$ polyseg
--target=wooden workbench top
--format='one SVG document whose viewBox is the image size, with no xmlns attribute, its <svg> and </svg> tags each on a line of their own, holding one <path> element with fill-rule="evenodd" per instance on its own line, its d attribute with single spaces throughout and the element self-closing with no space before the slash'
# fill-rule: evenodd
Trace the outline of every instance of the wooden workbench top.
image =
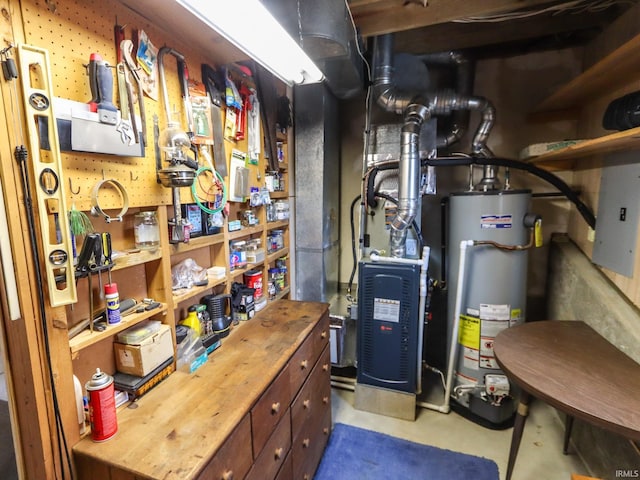
<svg viewBox="0 0 640 480">
<path fill-rule="evenodd" d="M 323 303 L 278 300 L 260 312 L 251 320 L 242 323 L 222 342 L 222 346 L 210 355 L 208 362 L 191 375 L 178 370 L 131 406 L 136 408 L 124 408 L 118 412 L 118 432 L 114 437 L 104 443 L 97 443 L 86 437 L 73 447 L 74 455 L 81 455 L 145 478 L 184 479 L 195 477 L 201 471 L 310 332 L 319 319 L 328 313 L 328 305 Z"/>
</svg>

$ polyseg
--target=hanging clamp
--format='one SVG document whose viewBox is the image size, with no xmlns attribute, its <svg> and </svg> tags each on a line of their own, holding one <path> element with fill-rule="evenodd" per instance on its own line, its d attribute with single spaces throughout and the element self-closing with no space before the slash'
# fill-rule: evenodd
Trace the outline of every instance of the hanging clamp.
<svg viewBox="0 0 640 480">
<path fill-rule="evenodd" d="M 123 185 L 114 179 L 106 179 L 98 182 L 94 187 L 91 194 L 91 199 L 92 205 L 90 213 L 94 216 L 104 216 L 106 223 L 110 223 L 113 221 L 117 221 L 122 222 L 124 216 L 128 210 L 129 204 L 128 195 Z M 112 217 L 105 213 L 103 209 L 100 207 L 98 199 L 100 188 L 108 184 L 116 188 L 120 194 L 123 204 L 120 212 L 114 217 Z"/>
</svg>

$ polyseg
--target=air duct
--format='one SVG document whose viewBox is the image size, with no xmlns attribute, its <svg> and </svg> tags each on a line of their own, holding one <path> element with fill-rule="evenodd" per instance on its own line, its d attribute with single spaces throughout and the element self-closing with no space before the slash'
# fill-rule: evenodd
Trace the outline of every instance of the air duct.
<svg viewBox="0 0 640 480">
<path fill-rule="evenodd" d="M 435 65 L 451 67 L 455 67 L 455 93 L 466 98 L 472 94 L 475 64 L 460 52 L 452 51 L 447 52 L 433 53 L 416 57 L 427 65 L 431 66 Z M 468 110 L 460 109 L 454 111 L 452 115 L 452 122 L 448 132 L 438 134 L 436 148 L 446 148 L 456 143 L 463 137 L 467 130 L 469 122 L 470 115 Z"/>
<path fill-rule="evenodd" d="M 406 230 L 416 216 L 419 198 L 420 159 L 419 154 L 419 133 L 421 124 L 431 116 L 450 115 L 455 111 L 481 110 L 482 120 L 473 138 L 472 151 L 475 156 L 491 157 L 492 153 L 485 144 L 495 120 L 495 108 L 486 98 L 459 94 L 454 92 L 446 91 L 432 93 L 424 92 L 402 92 L 393 85 L 394 72 L 393 61 L 393 35 L 387 34 L 374 38 L 374 69 L 373 94 L 378 104 L 387 111 L 405 115 L 405 121 L 401 135 L 401 147 L 398 197 L 399 205 L 395 216 L 391 221 L 391 256 L 396 257 L 403 257 L 405 253 Z M 495 180 L 495 170 L 487 167 L 485 171 L 488 186 Z"/>
<path fill-rule="evenodd" d="M 353 24 L 345 0 L 262 0 L 265 5 L 322 71 L 332 93 L 339 99 L 350 98 L 364 89 L 363 72 L 363 63 L 359 53 L 358 37 Z"/>
</svg>

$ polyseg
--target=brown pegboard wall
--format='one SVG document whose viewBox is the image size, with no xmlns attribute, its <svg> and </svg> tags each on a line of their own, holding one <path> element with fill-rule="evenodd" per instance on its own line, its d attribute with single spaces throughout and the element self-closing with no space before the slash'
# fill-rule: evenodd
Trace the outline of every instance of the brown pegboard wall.
<svg viewBox="0 0 640 480">
<path fill-rule="evenodd" d="M 116 21 L 125 27 L 125 38 L 131 39 L 133 29 L 144 30 L 158 49 L 169 41 L 168 45 L 181 52 L 188 61 L 190 78 L 199 78 L 200 63 L 206 62 L 201 56 L 170 38 L 147 21 L 115 0 L 92 2 L 81 0 L 23 0 L 21 4 L 25 31 L 26 43 L 48 49 L 50 56 L 55 96 L 85 103 L 91 98 L 87 72 L 84 66 L 88 63 L 91 53 L 98 53 L 113 66 L 116 62 L 114 27 Z M 102 179 L 114 179 L 121 183 L 128 192 L 130 207 L 162 205 L 172 204 L 171 190 L 156 184 L 155 155 L 153 128 L 153 115 L 158 114 L 160 131 L 166 126 L 165 111 L 160 93 L 157 102 L 145 96 L 146 126 L 146 140 L 145 158 L 85 153 L 62 153 L 67 200 L 81 210 L 89 210 L 91 206 L 90 194 L 95 184 Z M 185 126 L 180 89 L 175 59 L 168 54 L 165 58 L 165 69 L 168 92 L 172 111 L 178 109 L 180 116 L 172 115 Z M 119 195 L 100 191 L 100 205 L 105 209 L 121 207 Z M 180 192 L 184 202 L 191 202 L 189 189 L 183 188 Z M 114 72 L 114 103 L 118 102 Z"/>
</svg>

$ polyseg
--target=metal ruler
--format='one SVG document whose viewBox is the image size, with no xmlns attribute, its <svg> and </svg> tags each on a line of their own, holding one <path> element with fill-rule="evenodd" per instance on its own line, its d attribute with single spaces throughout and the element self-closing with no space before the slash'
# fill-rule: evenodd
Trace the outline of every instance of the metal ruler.
<svg viewBox="0 0 640 480">
<path fill-rule="evenodd" d="M 75 303 L 77 296 L 72 251 L 71 235 L 68 224 L 62 167 L 56 118 L 52 109 L 53 91 L 48 50 L 28 45 L 18 45 L 19 68 L 28 130 L 28 146 L 36 188 L 37 210 L 40 228 L 50 303 L 54 307 Z M 50 150 L 41 150 L 38 125 L 43 120 L 47 121 Z"/>
</svg>

